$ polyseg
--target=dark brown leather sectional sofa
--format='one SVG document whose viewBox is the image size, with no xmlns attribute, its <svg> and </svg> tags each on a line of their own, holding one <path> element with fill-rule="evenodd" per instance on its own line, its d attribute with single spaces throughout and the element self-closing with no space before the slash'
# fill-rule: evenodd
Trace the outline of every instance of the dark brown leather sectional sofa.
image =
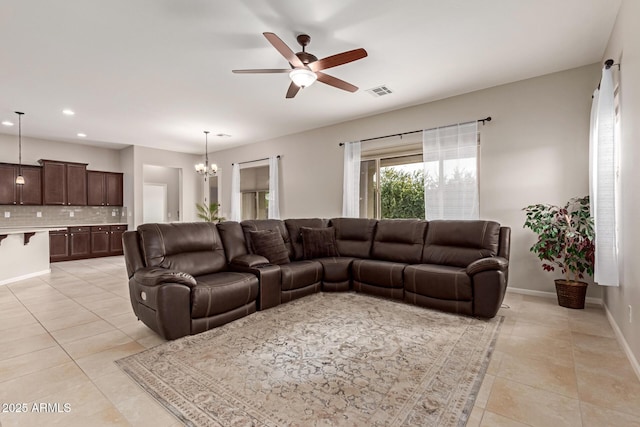
<svg viewBox="0 0 640 427">
<path fill-rule="evenodd" d="M 164 338 L 173 339 L 207 330 L 261 310 L 318 292 L 357 291 L 446 311 L 485 318 L 494 317 L 501 305 L 507 286 L 510 243 L 510 229 L 492 221 L 453 221 L 379 220 L 348 218 L 314 219 L 254 220 L 241 222 L 146 224 L 124 234 L 123 239 L 132 306 L 137 317 Z M 255 240 L 260 233 L 267 233 L 283 244 L 277 265 L 269 261 L 270 253 L 258 255 Z M 318 232 L 332 241 L 322 242 L 333 256 L 310 257 L 313 236 Z"/>
</svg>

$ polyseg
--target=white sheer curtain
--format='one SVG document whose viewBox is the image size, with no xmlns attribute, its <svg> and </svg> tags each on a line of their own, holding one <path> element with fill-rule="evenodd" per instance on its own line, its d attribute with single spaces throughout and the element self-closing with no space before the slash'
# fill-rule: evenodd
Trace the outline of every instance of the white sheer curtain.
<svg viewBox="0 0 640 427">
<path fill-rule="evenodd" d="M 241 204 L 240 181 L 240 167 L 239 163 L 234 163 L 232 166 L 231 194 L 231 204 L 230 221 L 241 221 Z"/>
<path fill-rule="evenodd" d="M 343 206 L 342 217 L 359 217 L 360 193 L 360 173 L 361 151 L 361 141 L 344 143 L 344 167 L 343 190 Z"/>
<path fill-rule="evenodd" d="M 590 206 L 595 228 L 595 260 L 594 279 L 597 284 L 608 286 L 619 286 L 618 246 L 617 235 L 616 206 L 617 176 L 618 164 L 617 159 L 619 155 L 616 148 L 614 89 L 612 70 L 604 67 L 599 89 L 594 92 L 591 115 L 590 150 Z"/>
<path fill-rule="evenodd" d="M 269 159 L 269 193 L 268 216 L 269 219 L 280 219 L 279 202 L 279 182 L 278 177 L 279 173 L 278 166 L 278 156 L 270 156 Z"/>
<path fill-rule="evenodd" d="M 477 219 L 479 215 L 478 180 L 478 138 L 477 121 L 426 130 L 423 133 L 423 155 L 425 179 L 425 214 L 427 220 L 440 219 Z"/>
</svg>

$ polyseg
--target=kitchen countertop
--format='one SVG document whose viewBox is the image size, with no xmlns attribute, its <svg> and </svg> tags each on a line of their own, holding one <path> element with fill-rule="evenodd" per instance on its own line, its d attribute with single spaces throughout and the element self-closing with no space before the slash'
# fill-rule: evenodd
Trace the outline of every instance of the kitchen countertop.
<svg viewBox="0 0 640 427">
<path fill-rule="evenodd" d="M 37 231 L 48 231 L 61 230 L 65 229 L 69 227 L 80 227 L 103 226 L 114 226 L 129 225 L 126 223 L 94 223 L 92 224 L 81 224 L 59 225 L 33 226 L 24 226 L 4 227 L 0 227 L 0 234 L 12 234 L 7 231 L 13 231 L 16 233 L 30 232 Z"/>
</svg>

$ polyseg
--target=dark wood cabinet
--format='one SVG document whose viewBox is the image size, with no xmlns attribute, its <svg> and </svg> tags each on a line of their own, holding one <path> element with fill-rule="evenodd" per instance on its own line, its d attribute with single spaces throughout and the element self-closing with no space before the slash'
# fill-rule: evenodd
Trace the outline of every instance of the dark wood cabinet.
<svg viewBox="0 0 640 427">
<path fill-rule="evenodd" d="M 111 233 L 110 228 L 112 227 L 108 226 L 91 226 L 91 254 L 94 256 L 104 256 L 109 255 L 110 251 L 110 237 Z"/>
<path fill-rule="evenodd" d="M 87 181 L 86 170 L 87 164 L 56 161 L 50 160 L 40 160 L 42 167 L 43 191 L 43 204 L 48 205 L 71 205 L 80 206 L 87 205 Z"/>
<path fill-rule="evenodd" d="M 127 225 L 101 225 L 99 226 L 87 226 L 69 227 L 64 230 L 51 231 L 49 234 L 50 242 L 50 262 L 82 259 L 96 257 L 123 255 L 122 242 L 122 235 L 127 229 Z"/>
<path fill-rule="evenodd" d="M 123 253 L 122 235 L 127 229 L 127 225 L 118 225 L 114 226 L 111 226 L 110 235 L 110 255 L 122 255 Z"/>
<path fill-rule="evenodd" d="M 42 167 L 26 165 L 21 166 L 14 164 L 0 164 L 0 205 L 42 205 Z M 20 172 L 20 170 L 25 180 L 25 184 L 16 184 L 15 181 Z"/>
<path fill-rule="evenodd" d="M 69 227 L 69 254 L 70 258 L 75 259 L 88 258 L 91 254 L 91 244 L 90 227 Z"/>
<path fill-rule="evenodd" d="M 49 231 L 50 253 L 50 261 L 52 262 L 61 261 L 69 259 L 69 234 L 67 229 L 63 230 L 55 231 Z"/>
<path fill-rule="evenodd" d="M 87 171 L 87 184 L 88 196 L 87 201 L 89 206 L 123 206 L 123 174 L 121 173 L 94 171 Z"/>
</svg>

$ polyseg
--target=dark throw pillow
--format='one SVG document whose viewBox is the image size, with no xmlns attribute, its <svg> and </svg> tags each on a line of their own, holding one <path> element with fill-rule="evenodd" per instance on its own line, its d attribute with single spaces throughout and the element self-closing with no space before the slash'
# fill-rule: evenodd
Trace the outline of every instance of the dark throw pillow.
<svg viewBox="0 0 640 427">
<path fill-rule="evenodd" d="M 290 262 L 288 252 L 280 232 L 272 230 L 262 230 L 260 231 L 249 231 L 249 233 L 251 244 L 255 254 L 262 256 L 268 259 L 271 264 L 285 264 Z"/>
<path fill-rule="evenodd" d="M 304 258 L 307 259 L 339 256 L 337 249 L 334 227 L 330 227 L 318 228 L 300 227 L 302 237 Z"/>
</svg>

